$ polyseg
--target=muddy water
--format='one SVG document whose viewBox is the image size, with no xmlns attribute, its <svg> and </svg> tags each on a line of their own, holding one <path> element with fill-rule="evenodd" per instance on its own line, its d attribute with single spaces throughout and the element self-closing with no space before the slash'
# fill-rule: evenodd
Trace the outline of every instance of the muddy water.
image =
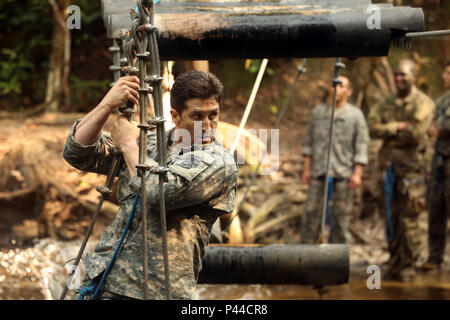
<svg viewBox="0 0 450 320">
<path fill-rule="evenodd" d="M 326 300 L 330 299 L 337 300 L 346 299 L 371 300 L 422 299 L 431 300 L 450 299 L 450 272 L 448 271 L 437 274 L 421 274 L 416 277 L 415 281 L 408 283 L 381 281 L 381 288 L 370 290 L 367 287 L 367 276 L 364 269 L 357 271 L 352 271 L 349 284 L 324 287 L 328 292 L 322 295 L 321 299 Z M 288 300 L 316 300 L 321 298 L 316 290 L 311 287 L 292 285 L 253 285 L 249 286 L 239 285 L 230 285 L 226 286 L 212 285 L 203 285 L 198 287 L 199 298 L 207 300 L 212 299 L 235 299 Z"/>
<path fill-rule="evenodd" d="M 47 239 L 43 239 L 36 242 L 34 246 L 26 249 L 4 249 L 0 254 L 0 299 L 11 299 L 18 300 L 57 299 L 67 278 L 67 267 L 63 266 L 65 262 L 76 256 L 80 242 L 60 242 Z M 367 279 L 370 275 L 366 273 L 366 266 L 351 269 L 350 283 L 344 285 L 324 287 L 328 292 L 323 295 L 321 299 L 434 299 L 450 299 L 450 271 L 448 267 L 438 272 L 428 273 L 418 273 L 414 281 L 406 283 L 380 280 L 380 289 L 367 289 Z M 259 299 L 263 300 L 268 299 L 278 300 L 287 299 L 314 300 L 320 298 L 318 292 L 309 286 L 285 285 L 199 285 L 197 291 L 197 299 Z M 75 294 L 69 292 L 67 299 L 76 299 Z M 93 250 L 91 245 L 87 250 Z"/>
</svg>

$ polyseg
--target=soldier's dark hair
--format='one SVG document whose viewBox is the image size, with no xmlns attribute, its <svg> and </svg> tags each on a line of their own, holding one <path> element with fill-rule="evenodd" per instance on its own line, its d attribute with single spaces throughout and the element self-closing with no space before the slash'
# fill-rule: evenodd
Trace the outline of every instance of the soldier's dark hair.
<svg viewBox="0 0 450 320">
<path fill-rule="evenodd" d="M 446 67 L 450 66 L 450 59 L 448 62 L 447 60 L 446 66 L 444 67 Z"/>
<path fill-rule="evenodd" d="M 176 78 L 171 90 L 171 107 L 181 114 L 186 107 L 186 101 L 193 98 L 206 99 L 214 97 L 220 105 L 223 94 L 223 85 L 219 79 L 212 73 L 194 70 L 195 71 L 189 71 L 180 75 Z"/>
</svg>

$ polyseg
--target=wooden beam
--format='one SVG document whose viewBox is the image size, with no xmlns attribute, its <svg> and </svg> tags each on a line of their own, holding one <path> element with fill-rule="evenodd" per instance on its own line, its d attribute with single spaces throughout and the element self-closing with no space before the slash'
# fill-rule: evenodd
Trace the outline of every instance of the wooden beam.
<svg viewBox="0 0 450 320">
<path fill-rule="evenodd" d="M 348 57 L 369 56 L 384 56 L 388 54 L 391 42 L 399 39 L 407 32 L 424 30 L 424 16 L 421 8 L 395 7 L 389 4 L 377 4 L 381 24 L 379 29 L 368 29 L 368 21 L 373 13 L 367 11 L 371 1 L 363 0 L 359 1 L 339 0 L 259 2 L 231 1 L 222 0 L 222 2 L 171 2 L 163 1 L 156 6 L 155 24 L 158 29 L 158 41 L 161 60 L 201 60 L 224 59 L 266 58 Z M 102 0 L 102 11 L 108 36 L 112 38 L 119 38 L 124 31 L 130 29 L 131 24 L 130 9 L 135 7 L 135 0 Z"/>
</svg>

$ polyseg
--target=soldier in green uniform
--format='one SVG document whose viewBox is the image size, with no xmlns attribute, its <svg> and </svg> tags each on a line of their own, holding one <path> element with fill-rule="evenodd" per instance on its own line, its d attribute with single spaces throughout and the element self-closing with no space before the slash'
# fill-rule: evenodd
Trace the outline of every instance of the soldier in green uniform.
<svg viewBox="0 0 450 320">
<path fill-rule="evenodd" d="M 395 83 L 397 93 L 387 98 L 371 109 L 368 119 L 368 122 L 371 138 L 383 139 L 383 144 L 380 150 L 380 168 L 384 171 L 385 177 L 391 177 L 385 184 L 385 195 L 392 194 L 392 202 L 387 204 L 387 225 L 389 226 L 388 245 L 390 256 L 387 272 L 384 279 L 411 280 L 415 274 L 415 266 L 419 253 L 418 216 L 425 208 L 425 195 L 426 191 L 425 176 L 425 153 L 427 138 L 426 132 L 432 120 L 434 109 L 434 102 L 416 87 L 417 67 L 413 61 L 405 59 L 400 61 L 394 71 Z"/>
<path fill-rule="evenodd" d="M 361 182 L 363 167 L 368 161 L 368 130 L 364 116 L 360 109 L 347 102 L 352 94 L 352 87 L 348 78 L 340 75 L 341 84 L 336 87 L 336 108 L 333 129 L 333 137 L 330 160 L 330 188 L 333 192 L 329 215 L 331 223 L 329 243 L 346 243 L 349 239 L 349 232 L 348 228 L 354 199 L 353 194 L 354 190 L 360 186 Z M 311 113 L 302 153 L 304 161 L 302 177 L 302 182 L 310 186 L 305 210 L 301 223 L 301 242 L 309 244 L 317 243 L 320 232 L 325 182 L 327 154 L 331 112 L 331 102 L 316 106 Z M 330 98 L 332 98 L 334 88 L 330 86 Z"/>
<path fill-rule="evenodd" d="M 213 223 L 223 214 L 233 212 L 238 169 L 233 157 L 215 138 L 223 89 L 221 82 L 212 73 L 192 71 L 181 75 L 176 79 L 171 92 L 171 114 L 176 128 L 168 133 L 167 147 L 168 181 L 165 185 L 165 195 L 167 234 L 172 299 L 192 299 Z M 69 133 L 63 152 L 64 158 L 72 165 L 81 170 L 106 174 L 111 164 L 111 147 L 119 147 L 127 164 L 120 171 L 118 185 L 118 197 L 120 208 L 114 221 L 104 232 L 94 252 L 86 254 L 83 260 L 89 279 L 99 279 L 109 262 L 126 223 L 135 195 L 139 194 L 141 179 L 135 172 L 138 161 L 138 141 L 139 129 L 123 116 L 119 116 L 111 134 L 102 133 L 102 129 L 111 113 L 128 100 L 138 104 L 139 78 L 132 76 L 119 79 L 98 106 L 81 120 L 76 121 Z M 143 267 L 141 225 L 142 212 L 138 210 L 115 263 L 108 276 L 101 295 L 103 299 L 131 298 L 143 300 Z M 162 242 L 159 213 L 158 175 L 146 173 L 146 189 L 148 194 L 147 224 L 149 299 L 162 299 L 166 297 Z M 148 131 L 148 165 L 157 167 L 156 133 Z"/>
<path fill-rule="evenodd" d="M 425 270 L 434 270 L 439 269 L 442 262 L 446 242 L 447 220 L 450 215 L 450 62 L 448 62 L 442 75 L 444 87 L 447 91 L 440 97 L 436 100 L 436 110 L 433 122 L 428 131 L 429 136 L 437 139 L 435 145 L 435 151 L 432 164 L 428 194 L 429 224 L 428 240 L 429 248 L 429 257 L 427 262 L 421 267 Z"/>
</svg>

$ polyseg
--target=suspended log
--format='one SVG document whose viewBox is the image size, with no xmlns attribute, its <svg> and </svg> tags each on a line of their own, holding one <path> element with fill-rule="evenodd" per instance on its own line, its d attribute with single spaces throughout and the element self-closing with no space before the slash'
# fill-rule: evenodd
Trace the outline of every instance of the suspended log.
<svg viewBox="0 0 450 320">
<path fill-rule="evenodd" d="M 395 7 L 390 4 L 376 4 L 376 11 L 368 11 L 371 1 L 351 1 L 347 0 L 321 1 L 310 0 L 267 2 L 227 1 L 220 2 L 204 1 L 199 2 L 163 1 L 156 6 L 155 25 L 158 29 L 158 41 L 161 60 L 200 60 L 223 59 L 267 58 L 349 57 L 368 56 L 387 56 L 392 42 L 399 40 L 407 32 L 424 31 L 424 17 L 422 9 L 403 6 Z M 136 7 L 136 0 L 102 0 L 102 13 L 109 38 L 118 38 L 131 28 L 130 10 Z M 374 19 L 379 19 L 379 27 Z"/>
<path fill-rule="evenodd" d="M 231 247 L 223 246 L 208 246 L 203 263 L 203 268 L 199 275 L 199 283 L 216 284 L 287 284 L 310 285 L 337 285 L 349 282 L 349 250 L 347 245 L 341 244 L 324 244 L 322 245 L 274 245 L 254 247 L 235 246 Z"/>
</svg>

